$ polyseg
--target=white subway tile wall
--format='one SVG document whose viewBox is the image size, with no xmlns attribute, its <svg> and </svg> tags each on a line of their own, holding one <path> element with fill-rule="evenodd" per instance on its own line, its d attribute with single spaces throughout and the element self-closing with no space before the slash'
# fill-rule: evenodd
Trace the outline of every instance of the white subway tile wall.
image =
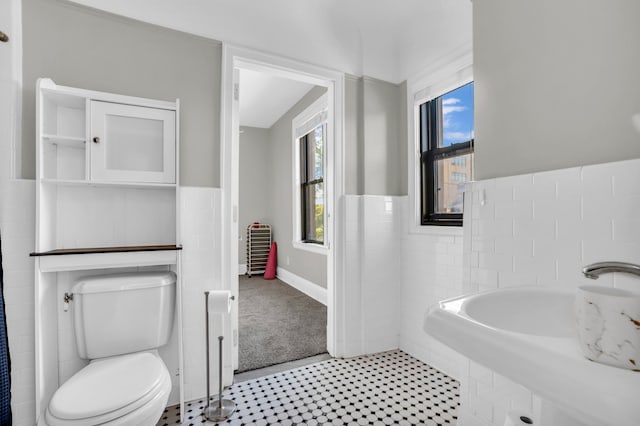
<svg viewBox="0 0 640 426">
<path fill-rule="evenodd" d="M 223 289 L 220 272 L 221 268 L 220 230 L 221 222 L 221 190 L 213 188 L 189 187 L 181 187 L 180 225 L 183 248 L 182 253 L 182 292 L 184 361 L 184 390 L 185 400 L 192 400 L 206 395 L 205 354 L 205 324 L 204 291 Z M 218 383 L 217 368 L 212 368 L 212 383 Z M 230 361 L 231 347 L 227 345 L 224 358 Z M 212 358 L 213 365 L 217 365 L 217 350 Z M 170 401 L 171 405 L 178 401 Z"/>
<path fill-rule="evenodd" d="M 465 220 L 465 231 L 471 234 L 471 246 L 464 249 L 468 252 L 471 283 L 480 290 L 491 288 L 524 285 L 542 285 L 574 288 L 589 281 L 580 273 L 583 266 L 596 261 L 613 260 L 632 262 L 640 262 L 640 227 L 636 226 L 636 213 L 640 208 L 640 160 L 630 160 L 476 182 L 469 186 L 472 193 L 471 220 Z M 600 282 L 617 287 L 629 286 L 628 277 L 618 274 L 602 277 Z M 482 196 L 484 204 L 478 202 Z"/>
<path fill-rule="evenodd" d="M 477 290 L 528 284 L 573 287 L 586 282 L 580 271 L 585 264 L 601 260 L 640 262 L 640 227 L 634 226 L 634 219 L 640 209 L 640 159 L 483 181 L 471 184 L 465 198 L 465 236 L 452 235 L 408 234 L 407 229 L 407 197 L 345 196 L 347 280 L 361 285 L 349 287 L 361 304 L 349 310 L 347 320 L 366 324 L 363 339 L 358 345 L 361 353 L 400 348 L 461 381 L 462 419 L 467 414 L 470 424 L 502 424 L 505 410 L 521 404 L 526 398 L 519 398 L 517 405 L 504 395 L 522 394 L 521 390 L 502 391 L 507 383 L 493 373 L 493 381 L 479 385 L 475 382 L 471 393 L 468 360 L 426 335 L 422 330 L 423 316 L 427 307 L 442 299 Z M 15 425 L 34 424 L 33 260 L 27 254 L 33 249 L 35 185 L 33 181 L 8 180 L 1 187 L 4 203 L 1 223 L 7 318 L 12 364 L 12 403 Z M 214 236 L 219 225 L 220 189 L 182 188 L 183 279 L 185 312 L 202 310 L 201 291 L 219 286 L 219 241 Z M 203 381 L 201 372 L 203 345 L 199 329 L 203 326 L 200 316 L 185 317 L 185 348 L 185 397 L 191 399 L 201 396 Z M 637 282 L 623 275 L 602 276 L 599 283 L 622 288 L 637 288 Z M 465 407 L 474 407 L 479 416 L 472 416 Z"/>
<path fill-rule="evenodd" d="M 345 278 L 349 285 L 347 299 L 360 302 L 355 306 L 350 306 L 346 314 L 346 323 L 351 324 L 362 324 L 362 335 L 347 335 L 347 355 L 374 353 L 399 348 L 399 299 L 402 283 L 401 267 L 402 263 L 402 240 L 398 237 L 406 232 L 405 214 L 406 197 L 362 195 L 347 195 L 344 200 L 345 212 L 346 259 Z"/>
<path fill-rule="evenodd" d="M 441 300 L 464 293 L 464 278 L 468 271 L 463 268 L 463 241 L 465 236 L 456 235 L 455 231 L 448 235 L 440 229 L 438 233 L 409 233 L 406 226 L 398 237 L 402 239 L 401 268 L 400 272 L 402 283 L 400 307 L 400 348 L 406 352 L 455 378 L 462 377 L 464 369 L 464 358 L 456 352 L 432 338 L 423 331 L 424 314 L 427 308 Z M 402 222 L 406 224 L 408 199 L 402 196 Z"/>
<path fill-rule="evenodd" d="M 581 274 L 582 267 L 593 262 L 610 260 L 640 263 L 640 227 L 634 224 L 640 205 L 640 159 L 493 179 L 469 184 L 466 199 L 473 201 L 465 209 L 464 232 L 467 237 L 464 248 L 465 289 L 474 291 L 513 286 L 534 285 L 574 288 L 582 284 L 594 283 Z M 467 375 L 456 376 L 461 382 L 461 421 L 473 425 L 503 425 L 507 411 L 516 409 L 531 413 L 534 419 L 545 418 L 549 424 L 562 424 L 552 421 L 554 413 L 541 412 L 540 398 L 529 390 L 467 360 Z M 638 281 L 621 274 L 602 276 L 597 284 L 623 288 L 638 288 Z M 427 359 L 434 367 L 439 368 L 437 362 Z"/>
<path fill-rule="evenodd" d="M 363 201 L 363 240 L 360 252 L 362 293 L 361 304 L 363 310 L 364 336 L 364 353 L 375 353 L 398 348 L 399 342 L 398 332 L 399 328 L 398 316 L 399 306 L 399 296 L 402 283 L 399 272 L 401 257 L 397 254 L 401 253 L 401 242 L 396 236 L 402 232 L 403 223 L 397 220 L 397 214 L 404 212 L 402 200 L 396 197 L 378 196 L 364 196 Z M 395 211 L 400 208 L 400 212 Z"/>
<path fill-rule="evenodd" d="M 34 296 L 34 260 L 28 254 L 34 250 L 35 238 L 35 181 L 3 178 L 0 187 L 2 204 L 0 218 L 0 236 L 2 240 L 2 263 L 4 275 L 4 293 L 10 355 L 11 359 L 11 402 L 14 426 L 29 426 L 35 424 L 35 350 L 34 331 L 35 327 Z"/>
<path fill-rule="evenodd" d="M 473 426 L 503 425 L 508 410 L 516 409 L 525 411 L 552 424 L 557 415 L 551 407 L 528 389 L 476 364 L 426 335 L 422 329 L 426 309 L 443 299 L 471 292 L 511 286 L 536 285 L 575 288 L 590 281 L 581 275 L 583 265 L 598 261 L 613 260 L 640 263 L 640 227 L 634 225 L 634 220 L 640 210 L 640 160 L 625 161 L 486 180 L 467 184 L 465 196 L 465 219 L 463 236 L 422 233 L 418 234 L 402 233 L 402 287 L 400 307 L 400 349 L 459 380 L 461 384 L 460 423 Z M 621 274 L 601 276 L 598 284 L 624 288 L 638 288 L 637 280 Z"/>
</svg>

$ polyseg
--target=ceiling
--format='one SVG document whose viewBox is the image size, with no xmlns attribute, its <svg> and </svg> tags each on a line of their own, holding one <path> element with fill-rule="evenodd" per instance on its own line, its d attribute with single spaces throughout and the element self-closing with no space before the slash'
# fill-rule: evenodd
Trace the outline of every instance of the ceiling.
<svg viewBox="0 0 640 426">
<path fill-rule="evenodd" d="M 470 51 L 472 39 L 471 0 L 271 0 L 267 1 L 249 0 L 167 0 L 71 0 L 77 3 L 147 22 L 242 46 L 323 66 L 356 75 L 365 75 L 394 83 L 401 82 L 420 70 L 449 57 L 455 52 Z"/>
<path fill-rule="evenodd" d="M 314 87 L 313 85 L 289 79 L 278 77 L 262 72 L 241 69 L 239 84 L 239 116 L 241 126 L 246 126 L 264 128 L 269 128 L 307 93 Z"/>
</svg>

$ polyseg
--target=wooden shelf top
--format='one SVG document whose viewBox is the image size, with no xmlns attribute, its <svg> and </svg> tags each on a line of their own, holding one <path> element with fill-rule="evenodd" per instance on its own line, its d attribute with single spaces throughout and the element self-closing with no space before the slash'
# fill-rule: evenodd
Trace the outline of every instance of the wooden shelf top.
<svg viewBox="0 0 640 426">
<path fill-rule="evenodd" d="M 86 254 L 109 253 L 130 252 L 153 251 L 176 250 L 182 250 L 182 246 L 172 245 L 146 245 L 144 246 L 131 246 L 109 247 L 85 248 L 58 249 L 42 252 L 36 252 L 30 253 L 30 256 L 44 256 L 65 255 Z"/>
</svg>

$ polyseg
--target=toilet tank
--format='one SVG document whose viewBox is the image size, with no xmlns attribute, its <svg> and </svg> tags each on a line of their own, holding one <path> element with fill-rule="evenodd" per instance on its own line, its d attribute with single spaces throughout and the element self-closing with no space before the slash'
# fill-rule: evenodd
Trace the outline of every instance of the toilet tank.
<svg viewBox="0 0 640 426">
<path fill-rule="evenodd" d="M 74 331 L 79 357 L 86 359 L 93 359 L 153 349 L 165 345 L 169 340 L 174 320 L 176 285 L 176 275 L 171 271 L 115 274 L 88 277 L 80 279 L 72 289 L 73 297 L 73 315 Z"/>
</svg>

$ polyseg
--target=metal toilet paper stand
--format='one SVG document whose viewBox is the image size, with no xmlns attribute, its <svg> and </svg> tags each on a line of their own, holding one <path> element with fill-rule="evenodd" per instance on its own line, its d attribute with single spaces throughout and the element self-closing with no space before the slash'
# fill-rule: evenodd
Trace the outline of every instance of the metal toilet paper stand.
<svg viewBox="0 0 640 426">
<path fill-rule="evenodd" d="M 220 422 L 228 419 L 235 412 L 236 406 L 235 402 L 231 400 L 222 398 L 223 386 L 223 364 L 222 360 L 223 350 L 223 341 L 224 337 L 222 335 L 218 336 L 219 346 L 219 388 L 218 401 L 214 403 L 211 399 L 210 386 L 210 351 L 209 314 L 209 292 L 207 291 L 205 295 L 206 329 L 206 354 L 207 398 L 207 406 L 202 413 L 207 421 Z M 236 299 L 232 295 L 231 300 Z"/>
</svg>

